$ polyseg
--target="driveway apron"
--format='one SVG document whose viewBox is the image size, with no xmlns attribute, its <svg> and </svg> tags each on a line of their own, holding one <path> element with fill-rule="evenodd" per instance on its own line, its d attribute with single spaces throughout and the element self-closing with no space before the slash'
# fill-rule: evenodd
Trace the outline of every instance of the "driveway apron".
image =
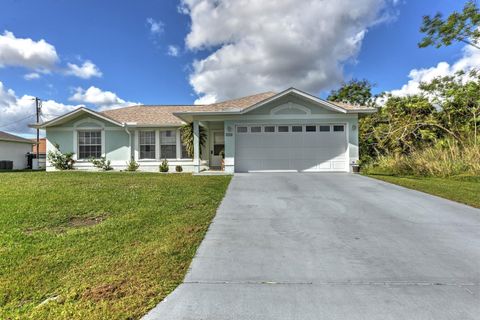
<svg viewBox="0 0 480 320">
<path fill-rule="evenodd" d="M 366 319 L 480 319 L 480 210 L 450 201 L 358 175 L 335 173 L 310 174 L 304 173 L 260 173 L 235 175 L 183 283 L 143 319 L 206 319 L 210 320 L 241 319 Z"/>
</svg>

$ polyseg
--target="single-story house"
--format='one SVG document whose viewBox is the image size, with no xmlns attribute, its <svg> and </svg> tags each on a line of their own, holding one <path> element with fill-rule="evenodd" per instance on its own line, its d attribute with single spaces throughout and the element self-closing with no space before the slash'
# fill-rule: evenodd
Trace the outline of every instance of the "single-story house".
<svg viewBox="0 0 480 320">
<path fill-rule="evenodd" d="M 33 143 L 31 140 L 20 137 L 6 132 L 0 131 L 0 161 L 13 161 L 13 170 L 19 170 L 27 168 L 27 153 L 31 152 Z"/>
<path fill-rule="evenodd" d="M 76 169 L 92 169 L 89 158 L 106 157 L 115 169 L 124 169 L 130 159 L 135 159 L 140 165 L 139 171 L 157 171 L 162 160 L 167 159 L 171 169 L 178 165 L 182 166 L 184 171 L 196 172 L 220 167 L 223 155 L 225 172 L 286 171 L 330 172 L 335 171 L 348 172 L 359 157 L 358 140 L 358 115 L 377 111 L 371 108 L 327 101 L 294 88 L 291 88 L 279 93 L 267 92 L 207 105 L 134 106 L 98 112 L 83 107 L 44 123 L 31 126 L 46 129 L 47 152 L 59 144 L 61 152 L 75 152 Z M 180 127 L 187 123 L 194 125 L 194 157 L 189 157 L 182 143 Z M 203 148 L 199 143 L 200 126 L 207 134 L 207 140 Z M 47 170 L 53 170 L 52 166 L 47 162 Z"/>
</svg>

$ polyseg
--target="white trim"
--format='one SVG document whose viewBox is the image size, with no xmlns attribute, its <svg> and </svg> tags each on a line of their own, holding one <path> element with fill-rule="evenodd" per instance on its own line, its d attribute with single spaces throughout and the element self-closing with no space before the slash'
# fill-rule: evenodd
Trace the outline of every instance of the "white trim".
<svg viewBox="0 0 480 320">
<path fill-rule="evenodd" d="M 39 128 L 45 128 L 54 125 L 59 122 L 66 119 L 70 118 L 76 115 L 77 113 L 84 112 L 114 124 L 119 126 L 123 126 L 123 124 L 114 120 L 104 116 L 97 112 L 84 107 L 80 107 L 80 108 L 74 110 L 70 112 L 39 125 L 33 125 L 30 127 Z"/>
<path fill-rule="evenodd" d="M 289 102 L 271 109 L 270 114 L 271 115 L 277 115 L 277 113 L 283 110 L 299 110 L 305 112 L 305 115 L 311 115 L 311 109 L 307 108 L 307 107 Z M 290 117 L 296 115 L 294 114 L 289 114 Z"/>
</svg>

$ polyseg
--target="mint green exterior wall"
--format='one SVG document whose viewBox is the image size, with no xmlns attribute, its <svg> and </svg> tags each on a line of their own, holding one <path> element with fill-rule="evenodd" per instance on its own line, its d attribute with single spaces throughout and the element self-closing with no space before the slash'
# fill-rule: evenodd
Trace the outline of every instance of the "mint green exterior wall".
<svg viewBox="0 0 480 320">
<path fill-rule="evenodd" d="M 94 129 L 102 130 L 103 155 L 114 164 L 119 164 L 124 165 L 130 158 L 130 151 L 129 136 L 123 127 L 117 126 L 109 122 L 92 116 L 82 115 L 72 120 L 57 126 L 46 128 L 47 152 L 55 149 L 55 144 L 58 144 L 62 152 L 70 152 L 77 153 L 77 132 L 83 129 L 87 130 Z M 77 167 L 91 167 L 91 164 L 86 161 L 77 161 Z M 51 166 L 47 162 L 47 169 Z"/>
</svg>

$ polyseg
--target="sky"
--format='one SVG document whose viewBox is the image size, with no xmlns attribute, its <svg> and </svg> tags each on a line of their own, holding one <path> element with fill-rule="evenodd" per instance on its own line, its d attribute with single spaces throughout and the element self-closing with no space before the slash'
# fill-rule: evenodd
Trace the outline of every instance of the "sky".
<svg viewBox="0 0 480 320">
<path fill-rule="evenodd" d="M 419 31 L 423 15 L 441 12 L 447 15 L 463 7 L 464 1 L 444 0 L 270 0 L 139 0 L 135 1 L 63 0 L 0 0 L 0 121 L 0 130 L 27 136 L 35 132 L 26 125 L 35 121 L 34 96 L 42 99 L 42 120 L 47 120 L 84 105 L 98 111 L 136 104 L 204 104 L 272 90 L 279 92 L 291 86 L 325 98 L 329 91 L 352 78 L 366 79 L 375 84 L 374 91 L 403 95 L 418 93 L 418 82 L 480 65 L 480 53 L 459 44 L 444 48 L 417 48 L 422 35 Z"/>
</svg>

